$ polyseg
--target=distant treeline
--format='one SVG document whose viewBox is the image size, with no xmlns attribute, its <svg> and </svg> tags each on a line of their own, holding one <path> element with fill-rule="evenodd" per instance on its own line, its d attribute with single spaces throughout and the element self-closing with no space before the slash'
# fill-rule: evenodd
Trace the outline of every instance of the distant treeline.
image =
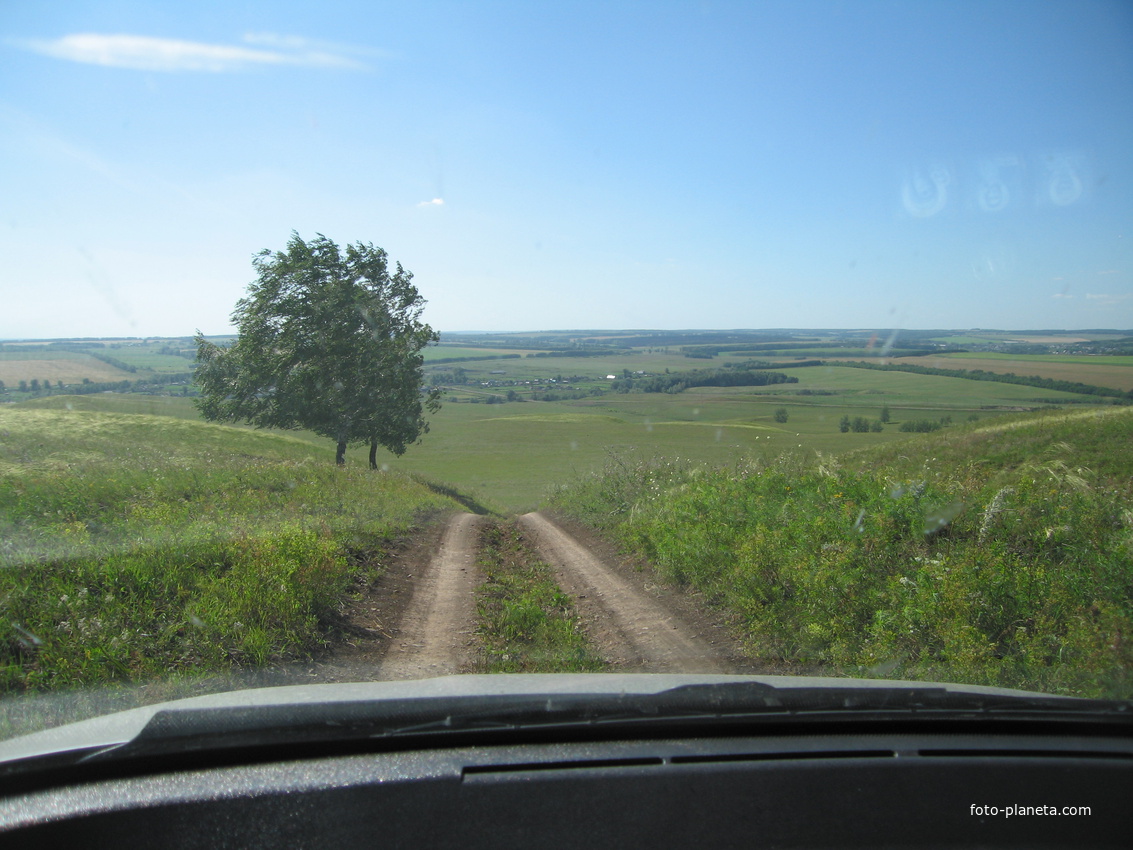
<svg viewBox="0 0 1133 850">
<path fill-rule="evenodd" d="M 636 378 L 631 377 L 617 379 L 610 384 L 614 391 L 624 393 L 635 392 L 675 394 L 692 387 L 716 386 L 723 387 L 746 386 L 763 386 L 784 383 L 797 383 L 798 379 L 779 372 L 755 371 L 740 369 L 725 369 L 716 371 L 699 370 Z"/>
<path fill-rule="evenodd" d="M 723 332 L 695 333 L 675 331 L 677 332 L 638 333 L 621 337 L 593 338 L 582 341 L 592 344 L 599 344 L 641 348 L 648 347 L 686 346 L 690 343 L 726 346 L 730 344 L 745 348 L 761 343 L 788 342 L 797 339 L 794 335 Z"/>
<path fill-rule="evenodd" d="M 133 374 L 137 372 L 137 367 L 106 354 L 95 351 L 87 351 L 88 356 L 103 362 L 117 369 Z"/>
<path fill-rule="evenodd" d="M 60 383 L 44 387 L 29 390 L 37 396 L 69 394 L 76 395 L 106 392 L 125 392 L 148 393 L 164 392 L 169 385 L 174 384 L 188 385 L 192 379 L 192 373 L 174 373 L 132 381 L 128 380 L 99 382 L 83 379 L 83 383 L 64 385 Z M 21 387 L 19 391 L 28 391 Z"/>
<path fill-rule="evenodd" d="M 1118 389 L 1038 376 L 1020 376 L 1010 372 L 1006 373 L 988 372 L 983 370 L 947 369 L 904 364 L 882 364 L 866 362 L 843 361 L 826 364 L 839 366 L 887 371 L 900 371 L 918 374 L 961 378 L 971 380 L 997 382 L 1030 386 L 1051 390 L 1133 400 L 1133 391 L 1126 392 Z"/>
<path fill-rule="evenodd" d="M 882 346 L 870 346 L 860 345 L 850 339 L 831 342 L 799 342 L 721 345 L 707 345 L 685 346 L 680 349 L 684 355 L 691 358 L 710 359 L 722 353 L 741 355 L 749 355 L 766 354 L 773 351 L 796 352 L 809 355 L 814 352 L 831 354 L 836 350 L 849 356 L 881 356 Z M 911 346 L 891 349 L 884 352 L 886 357 L 907 356 L 923 356 L 948 352 L 958 352 L 966 350 L 956 346 Z"/>
<path fill-rule="evenodd" d="M 588 349 L 564 349 L 552 351 L 529 353 L 525 356 L 529 358 L 566 357 L 589 357 L 619 355 L 627 355 L 635 352 L 624 349 L 607 348 L 599 349 Z"/>
<path fill-rule="evenodd" d="M 433 365 L 475 361 L 499 360 L 512 359 L 519 359 L 523 356 L 517 353 L 515 354 L 467 356 L 430 359 L 426 361 L 426 365 Z"/>
</svg>

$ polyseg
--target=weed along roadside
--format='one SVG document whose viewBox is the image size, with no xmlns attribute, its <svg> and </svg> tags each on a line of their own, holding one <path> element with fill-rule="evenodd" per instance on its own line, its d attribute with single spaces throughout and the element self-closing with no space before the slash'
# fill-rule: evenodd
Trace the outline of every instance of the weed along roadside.
<svg viewBox="0 0 1133 850">
<path fill-rule="evenodd" d="M 4 655 L 0 686 L 9 693 L 149 681 L 187 680 L 238 669 L 277 668 L 319 652 L 328 639 L 323 621 L 356 584 L 381 572 L 392 543 L 415 530 L 427 516 L 460 508 L 454 502 L 401 475 L 335 468 L 326 453 L 290 436 L 143 415 L 5 408 L 0 408 L 0 429 L 5 435 L 0 467 L 1 600 Z"/>
<path fill-rule="evenodd" d="M 661 461 L 619 462 L 559 490 L 551 501 L 556 509 L 591 525 L 647 561 L 660 579 L 698 591 L 736 618 L 753 655 L 770 663 L 848 674 L 968 682 L 1091 696 L 1130 697 L 1133 645 L 1114 636 L 1131 633 L 1133 612 L 1127 590 L 1133 562 L 1130 471 L 1133 467 L 1133 410 L 1116 409 L 1035 415 L 984 425 L 975 424 L 842 458 L 787 455 L 717 468 Z"/>
<path fill-rule="evenodd" d="M 1082 695 L 1128 696 L 1133 647 L 1113 637 L 1133 630 L 1127 583 L 1131 573 L 1133 416 L 1127 407 L 1046 412 L 965 424 L 840 456 L 787 452 L 712 466 L 684 460 L 614 458 L 601 475 L 584 475 L 556 490 L 549 504 L 637 558 L 648 581 L 709 605 L 740 632 L 752 667 L 966 681 Z M 394 547 L 456 511 L 477 521 L 469 558 L 477 567 L 465 619 L 469 669 L 513 672 L 597 670 L 645 663 L 614 651 L 612 615 L 594 603 L 613 596 L 552 563 L 533 535 L 454 486 L 396 473 L 333 467 L 329 452 L 293 436 L 144 414 L 0 407 L 0 540 L 4 691 L 43 692 L 147 682 L 146 700 L 194 690 L 209 677 L 257 672 L 269 677 L 326 653 L 351 632 L 339 629 L 343 605 L 388 571 Z M 35 726 L 56 722 L 42 703 L 5 722 Z M 390 621 L 375 640 L 398 638 Z M 407 571 L 409 593 L 425 573 Z"/>
</svg>

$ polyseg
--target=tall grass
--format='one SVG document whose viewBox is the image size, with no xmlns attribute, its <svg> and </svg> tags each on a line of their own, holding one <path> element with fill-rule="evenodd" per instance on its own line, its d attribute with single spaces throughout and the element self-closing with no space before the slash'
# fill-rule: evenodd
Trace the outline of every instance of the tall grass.
<svg viewBox="0 0 1133 850">
<path fill-rule="evenodd" d="M 453 502 L 402 476 L 334 467 L 330 454 L 288 437 L 162 417 L 0 407 L 0 692 L 63 688 L 275 664 L 307 657 L 325 641 L 321 620 L 361 578 L 380 570 L 385 548 L 428 512 L 456 508 Z"/>
<path fill-rule="evenodd" d="M 1133 512 L 1130 501 L 1133 472 L 1133 416 L 1121 411 L 1031 418 L 1010 425 L 968 426 L 946 437 L 927 436 L 844 461 L 796 454 L 713 469 L 674 462 L 613 462 L 604 474 L 566 486 L 554 497 L 554 506 L 616 536 L 628 548 L 646 557 L 665 579 L 698 588 L 738 617 L 754 655 L 846 673 L 970 682 L 1088 695 L 1133 696 Z"/>
</svg>

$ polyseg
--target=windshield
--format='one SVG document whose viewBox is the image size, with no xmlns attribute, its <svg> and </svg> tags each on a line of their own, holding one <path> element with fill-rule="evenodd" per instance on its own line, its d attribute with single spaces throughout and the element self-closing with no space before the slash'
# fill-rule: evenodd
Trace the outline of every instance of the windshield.
<svg viewBox="0 0 1133 850">
<path fill-rule="evenodd" d="M 8 4 L 0 27 L 0 255 L 0 735 L 6 737 L 133 705 L 250 686 L 417 679 L 466 673 L 747 673 L 943 682 L 1128 700 L 1133 639 L 1133 13 L 1125 2 L 1099 2 L 824 2 L 195 4 L 181 9 L 144 3 Z"/>
</svg>

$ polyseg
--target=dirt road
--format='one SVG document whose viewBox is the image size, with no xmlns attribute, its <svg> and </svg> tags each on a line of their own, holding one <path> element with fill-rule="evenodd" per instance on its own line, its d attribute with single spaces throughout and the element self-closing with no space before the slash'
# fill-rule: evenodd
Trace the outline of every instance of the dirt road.
<svg viewBox="0 0 1133 850">
<path fill-rule="evenodd" d="M 536 512 L 519 517 L 520 526 L 531 535 L 543 559 L 555 567 L 560 587 L 573 597 L 595 640 L 614 665 L 652 672 L 727 672 L 724 662 L 710 643 L 700 637 L 692 628 L 661 602 L 613 571 L 585 546 L 544 515 Z"/>
<path fill-rule="evenodd" d="M 382 661 L 379 677 L 384 680 L 423 678 L 465 672 L 474 654 L 476 615 L 474 594 L 478 581 L 476 563 L 478 515 L 464 513 L 454 515 L 449 521 L 439 547 L 418 579 L 412 597 Z"/>
<path fill-rule="evenodd" d="M 462 512 L 452 516 L 442 525 L 423 529 L 388 566 L 382 578 L 343 612 L 342 632 L 346 637 L 327 659 L 311 668 L 308 675 L 320 681 L 392 680 L 422 678 L 474 671 L 478 654 L 476 590 L 482 580 L 477 562 L 482 517 Z M 721 624 L 715 622 L 689 594 L 651 585 L 648 573 L 636 573 L 603 548 L 601 541 L 590 539 L 582 528 L 572 535 L 563 526 L 538 512 L 519 517 L 519 528 L 538 557 L 553 567 L 559 587 L 571 596 L 589 639 L 614 670 L 653 672 L 745 672 L 749 662 Z"/>
</svg>

